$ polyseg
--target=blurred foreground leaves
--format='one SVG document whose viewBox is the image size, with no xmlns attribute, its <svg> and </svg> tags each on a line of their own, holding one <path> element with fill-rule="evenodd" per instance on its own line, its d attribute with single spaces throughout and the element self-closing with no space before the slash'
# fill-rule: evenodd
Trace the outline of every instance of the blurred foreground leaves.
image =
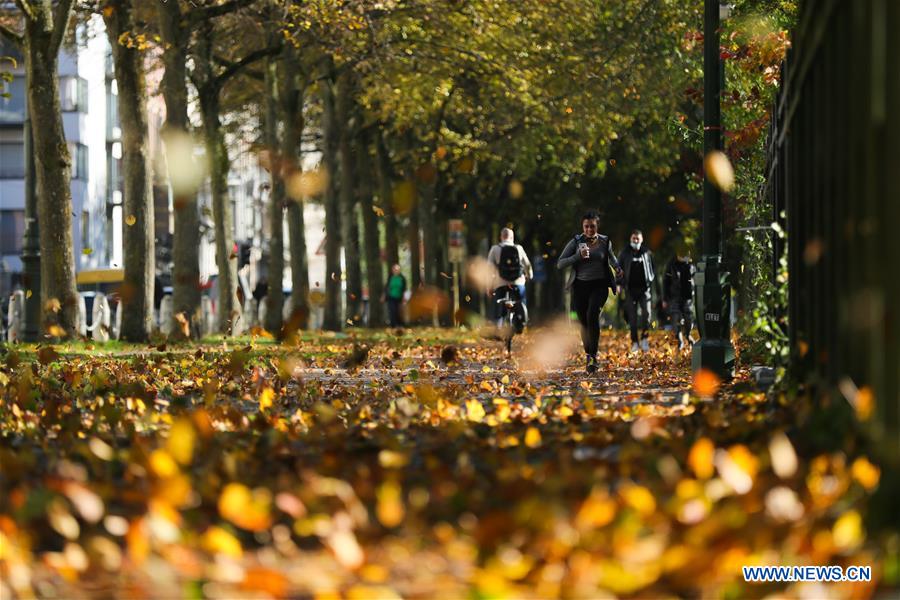
<svg viewBox="0 0 900 600">
<path fill-rule="evenodd" d="M 132 597 L 237 596 L 460 597 L 660 595 L 755 596 L 786 589 L 793 594 L 867 597 L 876 584 L 748 585 L 739 576 L 743 564 L 870 564 L 879 579 L 881 558 L 870 550 L 864 518 L 866 497 L 880 486 L 881 470 L 854 448 L 806 455 L 787 399 L 754 392 L 742 373 L 732 385 L 689 374 L 689 358 L 659 338 L 651 354 L 629 357 L 624 335 L 606 337 L 600 377 L 586 378 L 577 364 L 577 343 L 571 331 L 551 337 L 569 340 L 569 367 L 539 361 L 547 335 L 528 335 L 517 352 L 523 364 L 504 361 L 499 344 L 451 332 L 386 339 L 327 338 L 290 347 L 271 345 L 186 347 L 93 355 L 7 350 L 0 369 L 0 576 L 3 595 L 124 595 Z"/>
</svg>

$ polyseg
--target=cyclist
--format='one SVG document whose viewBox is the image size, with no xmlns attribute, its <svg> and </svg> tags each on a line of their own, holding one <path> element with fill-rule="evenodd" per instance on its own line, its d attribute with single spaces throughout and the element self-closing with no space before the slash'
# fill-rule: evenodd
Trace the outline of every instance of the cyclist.
<svg viewBox="0 0 900 600">
<path fill-rule="evenodd" d="M 516 291 L 522 324 L 527 320 L 527 314 L 525 290 L 525 282 L 533 278 L 533 268 L 523 247 L 515 243 L 513 229 L 506 227 L 500 231 L 500 242 L 491 248 L 488 255 L 488 261 L 496 267 L 492 287 L 493 291 L 492 295 L 496 309 L 495 320 L 500 327 L 505 308 L 502 303 L 496 302 L 501 298 L 505 297 L 510 287 Z"/>
</svg>

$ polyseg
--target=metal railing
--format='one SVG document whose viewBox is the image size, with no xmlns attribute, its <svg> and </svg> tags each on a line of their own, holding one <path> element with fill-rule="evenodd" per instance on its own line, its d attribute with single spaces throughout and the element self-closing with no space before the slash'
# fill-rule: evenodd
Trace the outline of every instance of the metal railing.
<svg viewBox="0 0 900 600">
<path fill-rule="evenodd" d="M 772 219 L 787 230 L 789 321 L 793 373 L 800 379 L 818 381 L 847 395 L 867 385 L 874 394 L 876 411 L 873 421 L 897 456 L 900 449 L 900 275 L 897 264 L 900 259 L 900 102 L 900 3 L 893 0 L 821 0 L 805 2 L 782 75 L 783 86 L 775 106 L 770 133 L 767 180 L 764 190 L 773 212 Z M 776 245 L 776 259 L 785 248 Z"/>
</svg>

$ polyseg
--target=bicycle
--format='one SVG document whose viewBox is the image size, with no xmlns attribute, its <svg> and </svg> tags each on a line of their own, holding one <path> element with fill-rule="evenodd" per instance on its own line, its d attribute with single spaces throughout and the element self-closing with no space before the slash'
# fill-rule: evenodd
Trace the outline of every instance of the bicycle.
<svg viewBox="0 0 900 600">
<path fill-rule="evenodd" d="M 500 331 L 500 336 L 506 347 L 507 355 L 511 355 L 511 346 L 514 335 L 522 333 L 527 322 L 527 309 L 519 297 L 519 290 L 513 286 L 504 286 L 495 290 L 496 303 L 500 306 L 500 314 L 498 320 L 498 327 Z M 501 290 L 505 291 L 505 296 L 499 297 Z"/>
</svg>

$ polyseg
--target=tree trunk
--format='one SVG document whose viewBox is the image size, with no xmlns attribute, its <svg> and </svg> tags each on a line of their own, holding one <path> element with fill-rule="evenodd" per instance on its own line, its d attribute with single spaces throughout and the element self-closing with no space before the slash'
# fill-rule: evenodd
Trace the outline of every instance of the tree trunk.
<svg viewBox="0 0 900 600">
<path fill-rule="evenodd" d="M 411 281 L 413 292 L 423 284 L 423 276 L 421 262 L 420 232 L 419 219 L 418 199 L 414 197 L 409 214 L 408 241 L 409 241 L 411 262 Z M 409 187 L 411 192 L 414 196 L 418 196 L 418 190 L 413 177 L 408 177 L 406 183 Z"/>
<path fill-rule="evenodd" d="M 339 125 L 341 129 L 339 139 L 341 231 L 343 244 L 346 275 L 346 289 L 345 293 L 346 321 L 358 325 L 362 318 L 362 284 L 361 259 L 359 241 L 359 226 L 356 211 L 355 171 L 356 167 L 352 141 L 353 131 L 353 107 L 352 84 L 346 71 L 338 77 L 335 102 Z"/>
<path fill-rule="evenodd" d="M 282 137 L 282 158 L 285 162 L 288 175 L 302 169 L 301 158 L 301 141 L 304 128 L 303 105 L 305 87 L 297 81 L 297 60 L 294 48 L 289 43 L 284 50 L 284 58 L 280 63 L 283 71 L 279 79 L 281 86 L 280 94 L 282 115 L 281 119 L 284 124 L 284 133 Z M 303 329 L 307 328 L 310 313 L 309 300 L 309 279 L 303 208 L 304 198 L 295 198 L 288 206 L 288 217 L 292 289 L 291 301 L 292 305 L 291 324 Z"/>
<path fill-rule="evenodd" d="M 229 168 L 229 159 L 220 120 L 220 111 L 218 91 L 214 93 L 205 93 L 201 91 L 199 95 L 203 123 L 204 139 L 210 171 L 210 185 L 212 201 L 218 274 L 218 297 L 216 310 L 218 331 L 230 335 L 240 314 L 236 302 L 237 258 L 233 251 L 233 236 L 232 213 L 227 191 L 227 176 Z"/>
<path fill-rule="evenodd" d="M 368 327 L 383 327 L 386 322 L 383 307 L 382 297 L 385 277 L 379 244 L 380 233 L 377 215 L 375 214 L 372 197 L 373 191 L 371 183 L 374 179 L 371 159 L 369 153 L 368 136 L 362 134 L 357 138 L 358 178 L 358 187 L 360 207 L 362 214 L 366 263 L 366 277 L 369 295 L 369 314 Z"/>
<path fill-rule="evenodd" d="M 124 283 L 120 294 L 123 307 L 121 331 L 122 339 L 135 342 L 147 341 L 152 331 L 155 265 L 154 219 L 150 159 L 147 139 L 148 125 L 146 86 L 140 50 L 119 43 L 119 37 L 134 28 L 131 0 L 110 0 L 103 11 L 106 28 L 113 55 L 118 94 L 118 108 L 121 121 L 124 171 L 124 201 L 125 225 L 123 234 L 124 246 Z"/>
<path fill-rule="evenodd" d="M 381 129 L 376 136 L 375 145 L 378 158 L 378 168 L 380 191 L 380 205 L 384 212 L 385 232 L 385 256 L 389 267 L 399 263 L 399 247 L 396 212 L 393 200 L 393 171 L 389 154 L 384 139 L 384 133 Z"/>
<path fill-rule="evenodd" d="M 338 131 L 332 78 L 329 76 L 322 79 L 320 86 L 322 97 L 323 125 L 323 146 L 322 161 L 329 180 L 325 191 L 325 205 L 326 215 L 325 219 L 326 239 L 325 243 L 326 261 L 324 329 L 334 331 L 341 331 L 343 323 L 341 312 L 341 285 L 342 273 L 340 261 L 341 237 L 340 204 L 337 191 Z M 333 70 L 333 64 L 329 57 L 326 63 L 326 72 Z"/>
<path fill-rule="evenodd" d="M 42 326 L 58 325 L 70 336 L 77 335 L 77 296 L 75 280 L 71 182 L 71 162 L 63 127 L 59 91 L 58 68 L 58 38 L 66 32 L 54 30 L 52 9 L 49 0 L 31 4 L 34 18 L 26 18 L 24 38 L 28 101 L 33 112 L 32 122 L 41 125 L 33 127 L 33 146 L 38 203 L 38 216 L 41 259 L 41 297 L 44 303 L 42 314 Z M 68 17 L 61 22 L 68 23 Z"/>
<path fill-rule="evenodd" d="M 271 59 L 267 62 L 265 76 L 266 88 L 265 143 L 269 153 L 270 190 L 269 197 L 269 210 L 270 228 L 268 278 L 267 307 L 265 327 L 268 331 L 278 335 L 283 325 L 282 317 L 284 300 L 283 290 L 284 260 L 284 246 L 283 235 L 284 213 L 283 209 L 285 197 L 283 158 L 280 154 L 280 145 L 278 141 L 278 121 L 277 98 L 278 83 L 275 62 Z"/>
<path fill-rule="evenodd" d="M 166 107 L 166 119 L 164 137 L 167 151 L 169 179 L 173 194 L 174 220 L 173 251 L 173 335 L 176 339 L 184 337 L 182 329 L 177 320 L 179 314 L 185 317 L 191 325 L 189 333 L 199 337 L 201 329 L 199 315 L 200 304 L 199 237 L 199 216 L 196 187 L 192 185 L 186 185 L 173 176 L 173 170 L 180 167 L 169 162 L 174 159 L 183 160 L 186 150 L 171 146 L 181 144 L 190 144 L 186 76 L 187 50 L 188 36 L 181 24 L 182 17 L 178 2 L 162 2 L 157 4 L 160 29 L 164 43 L 162 57 L 165 68 L 161 88 Z"/>
</svg>

